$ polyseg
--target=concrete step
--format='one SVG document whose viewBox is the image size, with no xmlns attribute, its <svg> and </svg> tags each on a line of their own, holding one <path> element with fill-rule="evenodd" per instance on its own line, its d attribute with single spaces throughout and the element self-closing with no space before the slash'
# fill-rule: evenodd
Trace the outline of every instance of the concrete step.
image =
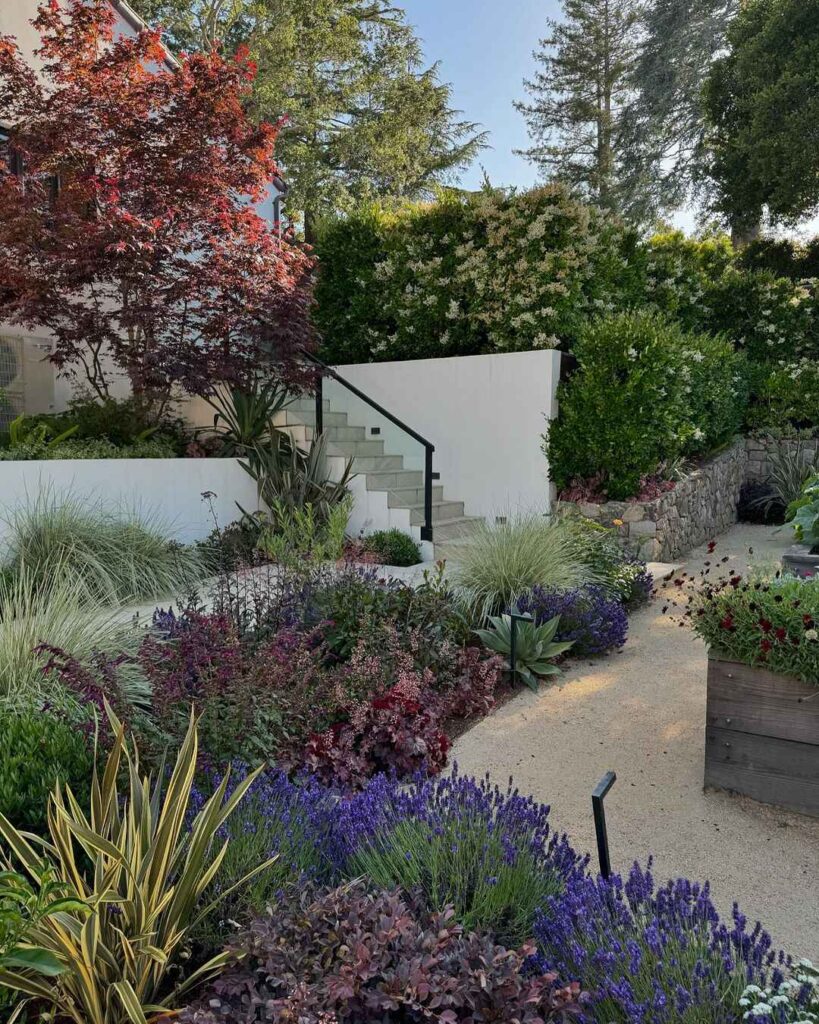
<svg viewBox="0 0 819 1024">
<path fill-rule="evenodd" d="M 424 502 L 424 486 L 419 487 L 402 487 L 390 489 L 388 493 L 388 507 L 399 508 L 411 508 Z M 433 484 L 432 493 L 433 502 L 439 502 L 443 500 L 444 494 L 444 486 Z"/>
<path fill-rule="evenodd" d="M 314 396 L 310 395 L 308 396 L 302 396 L 294 398 L 287 406 L 288 410 L 295 411 L 315 412 L 316 405 Z M 322 403 L 323 410 L 330 411 L 330 403 L 329 399 L 324 399 Z"/>
<path fill-rule="evenodd" d="M 433 540 L 436 544 L 444 541 L 448 542 L 462 540 L 480 526 L 484 521 L 481 517 L 460 516 L 444 520 L 434 524 L 433 535 Z"/>
<path fill-rule="evenodd" d="M 274 423 L 281 426 L 304 425 L 312 427 L 315 425 L 315 408 L 300 410 L 291 406 L 274 415 Z M 333 426 L 346 426 L 348 422 L 348 414 L 343 412 L 328 411 L 323 412 L 323 424 L 325 428 Z"/>
<path fill-rule="evenodd" d="M 433 525 L 459 519 L 464 518 L 464 503 L 455 501 L 433 501 L 432 508 L 432 519 Z M 425 521 L 424 506 L 423 503 L 410 506 L 410 520 L 412 525 L 423 525 Z"/>
<path fill-rule="evenodd" d="M 328 441 L 327 453 L 331 455 L 343 455 L 347 457 L 372 456 L 381 456 L 385 454 L 383 440 L 340 440 L 336 441 Z"/>
<path fill-rule="evenodd" d="M 403 470 L 403 456 L 378 455 L 370 456 L 361 455 L 353 457 L 353 474 L 366 474 L 368 479 L 372 474 L 387 473 L 394 478 L 396 473 Z"/>
<path fill-rule="evenodd" d="M 423 488 L 423 480 L 424 476 L 423 471 L 405 470 L 401 467 L 397 467 L 398 471 L 393 470 L 388 472 L 371 471 L 367 473 L 366 482 L 367 489 L 371 491 L 387 491 L 392 492 L 401 491 L 407 488 Z M 393 507 L 403 507 L 399 505 Z"/>
<path fill-rule="evenodd" d="M 366 432 L 364 427 L 344 425 L 326 425 L 323 432 L 328 444 L 332 445 L 338 442 L 362 442 L 366 440 Z M 306 443 L 311 443 L 315 436 L 315 430 L 313 426 L 302 424 L 293 424 L 284 428 L 295 438 Z"/>
</svg>

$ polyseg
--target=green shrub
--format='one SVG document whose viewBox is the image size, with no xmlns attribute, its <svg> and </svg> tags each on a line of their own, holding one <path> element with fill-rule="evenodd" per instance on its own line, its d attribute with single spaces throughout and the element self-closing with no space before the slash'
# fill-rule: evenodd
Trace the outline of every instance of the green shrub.
<svg viewBox="0 0 819 1024">
<path fill-rule="evenodd" d="M 704 452 L 728 440 L 742 421 L 744 384 L 741 363 L 724 340 L 686 333 L 658 315 L 643 313 L 614 315 L 587 326 L 576 347 L 578 370 L 558 389 L 559 418 L 550 424 L 545 445 L 552 479 L 560 491 L 576 481 L 596 478 L 612 500 L 625 500 L 636 494 L 642 477 L 657 472 L 661 464 L 672 462 L 684 455 Z"/>
<path fill-rule="evenodd" d="M 45 441 L 25 442 L 0 449 L 0 461 L 30 461 L 50 459 L 155 459 L 176 458 L 179 454 L 174 444 L 161 438 L 153 438 L 118 447 L 106 438 L 79 440 L 73 436 L 65 440 L 50 444 Z"/>
<path fill-rule="evenodd" d="M 46 490 L 39 497 L 11 511 L 6 518 L 8 529 L 8 565 L 14 568 L 24 567 L 35 585 L 46 587 L 62 574 L 79 596 L 93 602 L 113 604 L 168 595 L 188 594 L 201 577 L 203 569 L 201 557 L 195 549 L 186 548 L 169 541 L 160 521 L 128 511 L 110 508 L 100 501 L 88 505 L 73 497 Z"/>
<path fill-rule="evenodd" d="M 48 711 L 17 711 L 2 709 L 0 713 L 0 812 L 18 829 L 44 834 L 49 793 L 57 782 L 70 787 L 81 806 L 86 807 L 89 795 L 93 756 L 88 739 L 72 722 L 60 720 Z"/>
<path fill-rule="evenodd" d="M 769 367 L 761 366 L 754 368 L 752 379 L 753 397 L 746 414 L 746 423 L 751 428 L 773 428 L 790 432 L 819 424 L 819 363 L 814 359 L 804 358 L 795 362 Z"/>
<path fill-rule="evenodd" d="M 544 517 L 532 514 L 518 517 L 497 525 L 482 524 L 459 545 L 458 557 L 451 569 L 451 580 L 462 603 L 481 624 L 488 617 L 508 611 L 522 595 L 537 586 L 567 590 L 587 583 L 601 583 L 602 579 L 596 567 L 588 562 L 572 531 L 562 522 L 551 522 Z"/>
<path fill-rule="evenodd" d="M 412 566 L 422 561 L 420 549 L 413 537 L 394 527 L 393 529 L 376 531 L 365 538 L 365 548 L 376 555 L 383 564 L 394 566 Z"/>
</svg>

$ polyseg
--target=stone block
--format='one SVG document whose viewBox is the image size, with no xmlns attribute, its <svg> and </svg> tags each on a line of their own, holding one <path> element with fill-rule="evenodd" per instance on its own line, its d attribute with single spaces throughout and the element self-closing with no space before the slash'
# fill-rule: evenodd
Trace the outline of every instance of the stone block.
<svg viewBox="0 0 819 1024">
<path fill-rule="evenodd" d="M 652 537 L 656 536 L 657 528 L 656 522 L 647 519 L 636 522 L 632 522 L 629 527 L 630 537 L 639 536 Z"/>
<path fill-rule="evenodd" d="M 640 503 L 636 503 L 628 505 L 621 517 L 625 523 L 633 523 L 638 522 L 645 518 L 645 511 L 644 506 Z"/>
</svg>

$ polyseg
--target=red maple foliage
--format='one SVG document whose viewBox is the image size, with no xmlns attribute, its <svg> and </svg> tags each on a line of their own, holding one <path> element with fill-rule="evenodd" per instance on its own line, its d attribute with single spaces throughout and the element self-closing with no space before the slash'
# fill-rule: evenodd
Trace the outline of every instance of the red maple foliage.
<svg viewBox="0 0 819 1024">
<path fill-rule="evenodd" d="M 175 390 L 207 395 L 219 381 L 239 382 L 265 364 L 286 381 L 301 377 L 298 350 L 311 344 L 309 317 L 313 260 L 308 250 L 264 220 L 254 209 L 277 171 L 273 151 L 278 125 L 252 123 L 243 107 L 256 69 L 242 51 L 230 60 L 215 52 L 185 56 L 173 67 L 157 32 L 145 29 L 133 38 L 114 35 L 114 16 L 107 0 L 43 1 L 33 22 L 41 37 L 39 75 L 27 64 L 12 37 L 0 36 L 0 109 L 11 123 L 10 148 L 24 173 L 12 175 L 10 161 L 0 164 L 0 319 L 53 332 L 56 344 L 51 359 L 63 374 L 83 378 L 101 398 L 109 395 L 112 365 L 148 403 L 163 405 Z"/>
</svg>

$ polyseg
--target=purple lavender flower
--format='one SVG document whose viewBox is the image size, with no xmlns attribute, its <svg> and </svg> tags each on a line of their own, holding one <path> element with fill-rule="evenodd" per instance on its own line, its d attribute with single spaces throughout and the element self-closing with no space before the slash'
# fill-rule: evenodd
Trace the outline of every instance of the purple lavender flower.
<svg viewBox="0 0 819 1024">
<path fill-rule="evenodd" d="M 549 807 L 521 795 L 510 786 L 504 792 L 487 778 L 480 780 L 461 776 L 455 768 L 450 776 L 430 778 L 418 775 L 409 787 L 379 775 L 361 792 L 337 807 L 332 857 L 340 872 L 349 877 L 367 875 L 379 885 L 423 892 L 433 911 L 451 903 L 464 927 L 491 927 L 501 941 L 518 944 L 531 938 L 535 909 L 550 896 L 562 891 L 569 879 L 582 876 L 587 862 L 573 851 L 565 835 L 554 834 L 549 823 Z"/>
<path fill-rule="evenodd" d="M 758 925 L 749 933 L 746 920 L 735 907 L 731 928 L 721 920 L 712 901 L 708 884 L 702 885 L 680 878 L 656 890 L 649 863 L 645 871 L 635 863 L 625 884 L 617 875 L 608 880 L 574 876 L 562 892 L 550 898 L 536 919 L 535 934 L 542 953 L 541 967 L 558 971 L 565 977 L 579 977 L 591 992 L 594 1008 L 590 1019 L 611 1022 L 655 1024 L 707 1022 L 711 1024 L 735 1024 L 738 1001 L 746 985 L 781 976 L 770 938 Z"/>
<path fill-rule="evenodd" d="M 518 608 L 533 615 L 537 624 L 545 623 L 556 616 L 560 617 L 556 641 L 573 641 L 572 655 L 586 656 L 600 654 L 608 650 L 620 648 L 625 644 L 628 631 L 628 615 L 622 603 L 612 598 L 600 587 L 590 585 L 566 591 L 555 590 L 537 586 L 518 600 Z"/>
</svg>

